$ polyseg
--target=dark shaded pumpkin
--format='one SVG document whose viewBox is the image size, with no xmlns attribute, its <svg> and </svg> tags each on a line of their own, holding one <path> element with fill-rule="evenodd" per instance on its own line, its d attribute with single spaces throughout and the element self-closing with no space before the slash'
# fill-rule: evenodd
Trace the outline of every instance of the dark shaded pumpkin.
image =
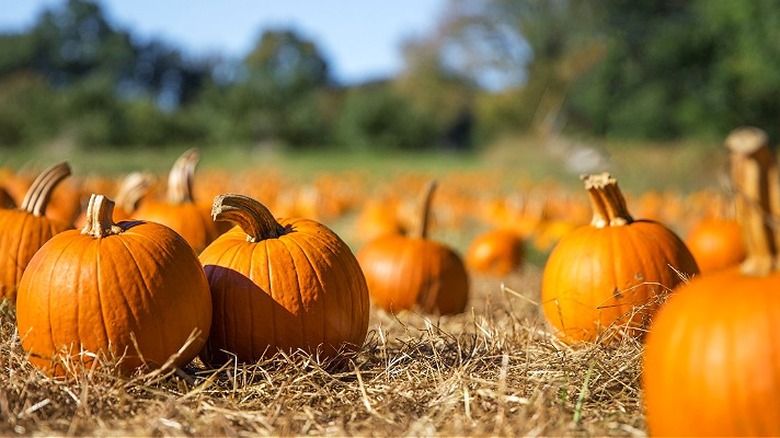
<svg viewBox="0 0 780 438">
<path fill-rule="evenodd" d="M 212 294 L 214 314 L 210 337 L 200 357 L 207 363 L 220 365 L 234 356 L 241 362 L 253 362 L 281 351 L 303 350 L 322 358 L 329 358 L 361 348 L 366 337 L 369 317 L 369 299 L 364 276 L 351 250 L 336 234 L 319 222 L 302 218 L 275 219 L 269 210 L 256 200 L 242 195 L 219 195 L 215 199 L 212 212 L 215 220 L 232 222 L 238 225 L 215 240 L 199 256 L 205 268 Z"/>
</svg>

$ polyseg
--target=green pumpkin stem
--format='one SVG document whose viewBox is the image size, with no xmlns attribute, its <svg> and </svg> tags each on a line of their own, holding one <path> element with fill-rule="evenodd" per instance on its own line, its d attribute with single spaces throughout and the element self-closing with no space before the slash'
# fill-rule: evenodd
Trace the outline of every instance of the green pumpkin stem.
<svg viewBox="0 0 780 438">
<path fill-rule="evenodd" d="M 21 205 L 20 209 L 36 216 L 44 216 L 47 207 L 56 186 L 65 178 L 72 174 L 70 166 L 67 162 L 62 162 L 51 166 L 39 174 L 26 193 Z"/>
<path fill-rule="evenodd" d="M 284 227 L 276 220 L 270 210 L 257 200 L 247 196 L 236 194 L 223 194 L 215 197 L 211 213 L 213 221 L 229 221 L 239 225 L 246 234 L 248 242 L 258 242 L 266 239 L 277 238 L 285 233 Z"/>
<path fill-rule="evenodd" d="M 89 235 L 95 238 L 103 238 L 110 235 L 122 233 L 122 229 L 113 223 L 113 213 L 115 205 L 114 201 L 102 195 L 92 194 L 87 206 L 86 223 L 81 233 L 85 235 Z"/>
<path fill-rule="evenodd" d="M 438 184 L 436 180 L 432 180 L 427 185 L 422 198 L 418 227 L 416 231 L 412 236 L 421 239 L 426 239 L 428 236 L 433 196 Z"/>
<path fill-rule="evenodd" d="M 167 193 L 168 202 L 175 205 L 194 202 L 193 193 L 193 184 L 195 169 L 200 159 L 200 154 L 197 148 L 193 148 L 184 152 L 176 161 L 173 165 L 169 174 Z"/>
<path fill-rule="evenodd" d="M 117 193 L 115 203 L 119 208 L 128 214 L 132 213 L 137 209 L 141 199 L 149 193 L 154 183 L 154 178 L 151 174 L 142 172 L 134 172 L 127 175 L 122 182 Z"/>
<path fill-rule="evenodd" d="M 754 276 L 766 276 L 778 268 L 778 248 L 780 248 L 780 234 L 776 231 L 778 226 L 776 218 L 780 216 L 780 179 L 774 154 L 769 147 L 768 138 L 765 132 L 757 128 L 749 127 L 741 127 L 731 132 L 725 141 L 725 145 L 730 151 L 731 176 L 735 200 L 736 217 L 741 227 L 747 255 L 740 267 L 742 274 Z"/>
<path fill-rule="evenodd" d="M 599 174 L 585 175 L 581 176 L 582 181 L 588 194 L 593 212 L 593 217 L 591 223 L 592 226 L 599 228 L 610 226 L 622 226 L 632 223 L 634 220 L 628 211 L 625 199 L 617 184 L 617 180 L 608 173 L 604 172 Z"/>
</svg>

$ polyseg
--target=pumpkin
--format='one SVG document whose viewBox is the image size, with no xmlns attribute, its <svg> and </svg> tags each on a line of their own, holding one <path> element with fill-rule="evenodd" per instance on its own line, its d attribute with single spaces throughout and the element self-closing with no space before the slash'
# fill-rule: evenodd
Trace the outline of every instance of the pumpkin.
<svg viewBox="0 0 780 438">
<path fill-rule="evenodd" d="M 219 235 L 216 225 L 210 218 L 210 209 L 194 201 L 192 189 L 195 169 L 200 159 L 200 155 L 197 149 L 193 148 L 183 153 L 173 165 L 169 175 L 166 200 L 147 200 L 135 211 L 134 218 L 157 222 L 171 228 L 182 236 L 198 253 Z"/>
<path fill-rule="evenodd" d="M 511 273 L 521 267 L 524 255 L 524 243 L 517 233 L 506 229 L 494 229 L 485 232 L 475 237 L 470 244 L 466 252 L 465 261 L 467 267 L 472 271 L 492 276 L 503 276 Z"/>
<path fill-rule="evenodd" d="M 737 221 L 730 219 L 722 219 L 712 218 L 701 221 L 692 228 L 685 240 L 686 245 L 693 255 L 702 274 L 717 272 L 737 265 L 747 257 L 740 226 Z"/>
<path fill-rule="evenodd" d="M 582 176 L 593 210 L 592 224 L 578 227 L 564 236 L 552 250 L 543 270 L 541 292 L 542 309 L 546 318 L 561 339 L 569 343 L 583 341 L 604 342 L 624 336 L 640 337 L 651 317 L 658 307 L 659 298 L 683 281 L 680 273 L 689 276 L 699 272 L 693 257 L 681 239 L 661 223 L 649 220 L 634 220 L 630 214 L 616 180 L 608 173 Z"/>
<path fill-rule="evenodd" d="M 17 306 L 17 324 L 23 347 L 34 365 L 50 374 L 59 375 L 74 371 L 73 362 L 81 361 L 88 367 L 97 355 L 116 360 L 121 371 L 128 374 L 140 367 L 183 366 L 192 360 L 204 344 L 211 322 L 211 299 L 204 271 L 191 247 L 177 234 L 165 226 L 151 222 L 136 221 L 112 222 L 113 202 L 103 196 L 93 195 L 88 205 L 87 223 L 83 230 L 71 230 L 60 233 L 43 245 L 31 260 L 19 286 Z"/>
<path fill-rule="evenodd" d="M 0 209 L 0 254 L 4 255 L 0 260 L 0 298 L 4 298 L 14 301 L 17 287 L 24 271 L 35 253 L 42 245 L 56 234 L 72 228 L 68 223 L 49 218 L 45 214 L 53 191 L 60 182 L 71 174 L 71 169 L 67 161 L 52 166 L 45 170 L 35 179 L 18 209 Z"/>
<path fill-rule="evenodd" d="M 747 257 L 741 266 L 693 279 L 668 299 L 651 325 L 644 352 L 642 382 L 648 428 L 651 435 L 700 436 L 780 436 L 780 338 L 777 331 L 780 318 L 780 278 L 778 252 L 780 237 L 776 225 L 767 221 L 768 216 L 778 217 L 780 193 L 777 165 L 764 133 L 756 128 L 741 128 L 732 132 L 725 141 L 731 152 L 732 180 L 736 187 L 736 216 L 745 237 Z"/>
<path fill-rule="evenodd" d="M 12 196 L 4 188 L 0 187 L 0 208 L 7 209 L 11 209 L 16 208 L 16 204 Z"/>
<path fill-rule="evenodd" d="M 229 221 L 238 225 L 215 240 L 200 255 L 211 290 L 214 314 L 210 335 L 201 356 L 204 362 L 220 366 L 234 356 L 241 362 L 253 362 L 283 351 L 303 350 L 324 359 L 361 348 L 367 334 L 369 314 L 369 300 L 366 282 L 355 257 L 345 242 L 323 224 L 306 218 L 276 219 L 264 205 L 250 197 L 232 193 L 215 197 L 212 213 L 216 221 Z"/>
<path fill-rule="evenodd" d="M 437 184 L 434 180 L 428 186 L 424 194 L 419 222 L 415 233 L 410 235 L 397 235 L 391 234 L 379 237 L 367 243 L 358 254 L 358 259 L 366 276 L 370 295 L 377 306 L 391 312 L 395 312 L 418 307 L 424 312 L 446 315 L 459 313 L 465 310 L 469 294 L 469 278 L 464 264 L 458 253 L 448 246 L 428 238 L 428 225 L 433 195 Z"/>
<path fill-rule="evenodd" d="M 59 182 L 53 190 L 49 198 L 45 214 L 49 218 L 72 225 L 81 213 L 81 192 L 79 184 L 70 179 Z M 21 205 L 34 180 L 31 176 L 24 174 L 18 174 L 13 172 L 8 169 L 3 169 L 0 173 L 1 185 L 13 199 L 15 205 Z"/>
<path fill-rule="evenodd" d="M 147 196 L 152 191 L 155 179 L 152 174 L 140 172 L 132 172 L 125 177 L 121 182 L 116 193 L 114 213 L 113 221 L 118 221 L 130 219 L 134 214 L 143 198 Z M 86 211 L 75 221 L 76 228 L 83 228 L 86 224 Z"/>
</svg>

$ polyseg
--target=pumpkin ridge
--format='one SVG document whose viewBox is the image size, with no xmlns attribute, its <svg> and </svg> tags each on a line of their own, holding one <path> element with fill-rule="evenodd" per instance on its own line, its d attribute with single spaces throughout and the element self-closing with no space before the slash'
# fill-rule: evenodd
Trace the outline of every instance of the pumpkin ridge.
<svg viewBox="0 0 780 438">
<path fill-rule="evenodd" d="M 326 298 L 321 286 L 324 284 L 317 268 L 312 262 L 308 253 L 296 239 L 280 239 L 291 256 L 293 269 L 297 274 L 299 271 L 298 267 L 299 257 L 294 257 L 291 248 L 294 243 L 306 261 L 311 272 L 316 276 L 319 288 L 318 299 L 321 301 Z M 299 301 L 302 313 L 311 318 L 311 309 L 306 306 L 302 292 L 302 286 L 299 275 L 295 275 L 297 286 L 298 301 Z M 314 347 L 314 352 L 319 345 L 312 345 L 310 341 L 305 320 L 307 318 L 296 318 L 300 320 L 303 340 L 309 348 Z M 324 329 L 319 343 L 324 343 Z M 323 303 L 317 302 L 315 307 L 321 307 Z M 329 268 L 333 269 L 333 266 L 329 265 Z M 324 317 L 322 319 L 324 328 Z M 314 336 L 315 340 L 318 337 Z"/>
<path fill-rule="evenodd" d="M 145 309 L 151 309 L 156 308 L 159 304 L 154 293 L 155 288 L 151 285 L 147 279 L 147 274 L 142 268 L 143 260 L 154 261 L 154 267 L 161 267 L 162 254 L 166 260 L 176 259 L 176 255 L 171 253 L 168 249 L 156 245 L 159 241 L 144 233 L 136 232 L 129 234 L 133 237 L 127 241 L 120 239 L 133 263 L 131 263 L 140 276 L 144 288 L 143 293 L 139 295 L 144 298 Z M 164 337 L 169 333 L 165 327 L 157 326 L 154 331 L 162 334 L 154 338 L 158 340 L 158 348 L 163 351 L 169 340 Z M 138 325 L 149 324 L 148 319 L 146 314 L 139 314 Z M 142 252 L 146 256 L 141 260 L 133 256 L 138 252 Z M 163 226 L 152 222 L 145 222 L 144 225 L 150 225 L 156 228 Z M 156 247 L 159 251 L 155 253 L 151 252 L 149 247 Z M 129 244 L 136 242 L 132 250 Z M 189 244 L 185 244 L 184 248 L 190 248 Z M 155 323 L 161 322 L 154 318 Z"/>
<path fill-rule="evenodd" d="M 352 278 L 349 273 L 341 272 L 342 264 L 335 264 L 331 263 L 332 258 L 338 260 L 340 256 L 335 252 L 331 246 L 331 242 L 320 239 L 318 234 L 307 234 L 320 245 L 320 252 L 327 251 L 329 255 L 322 258 L 328 267 L 327 272 L 330 274 L 334 284 L 349 284 Z M 333 294 L 324 294 L 324 287 L 320 287 L 320 296 L 318 307 L 322 310 L 321 315 L 322 323 L 321 344 L 325 344 L 328 340 L 327 320 L 324 311 L 327 308 L 326 301 L 333 299 L 338 302 L 338 308 L 343 309 L 347 309 L 341 295 L 340 290 Z M 330 283 L 322 275 L 321 270 L 316 268 L 316 265 L 311 263 L 310 251 L 313 245 L 306 239 L 284 239 L 289 240 L 300 248 L 316 275 L 320 286 Z M 348 315 L 354 315 L 354 304 L 350 300 L 346 300 L 349 307 L 345 313 Z M 350 331 L 349 335 L 350 339 L 354 335 Z M 309 246 L 308 250 L 304 248 L 304 244 Z"/>
<path fill-rule="evenodd" d="M 101 283 L 101 258 L 99 248 L 100 242 L 97 242 L 98 250 L 92 252 L 96 253 L 96 257 L 90 257 L 89 260 L 94 260 L 95 266 L 95 271 L 96 275 L 93 279 L 96 285 L 94 290 L 101 321 L 100 325 L 103 329 L 105 340 L 112 339 L 109 329 L 113 321 L 106 316 L 105 298 L 102 293 L 104 289 L 103 285 Z M 130 351 L 117 351 L 114 352 L 120 357 L 132 354 Z M 84 253 L 88 253 L 90 249 L 94 249 L 92 244 L 87 244 L 84 249 Z M 78 259 L 81 260 L 88 260 L 82 253 Z M 125 346 L 125 349 L 129 349 L 129 346 Z M 114 346 L 112 347 L 116 348 L 119 346 Z M 140 352 L 135 353 L 140 355 Z"/>
<path fill-rule="evenodd" d="M 338 284 L 347 284 L 360 289 L 368 286 L 362 286 L 361 283 L 365 283 L 365 276 L 359 262 L 352 255 L 348 245 L 336 234 L 331 232 L 330 235 L 318 233 L 311 234 L 312 240 L 318 243 L 331 254 L 332 258 L 327 258 L 328 262 L 335 260 L 340 260 L 345 257 L 340 252 L 349 252 L 351 262 L 347 264 L 338 263 L 336 264 L 330 263 L 330 270 Z M 370 306 L 369 302 L 368 293 L 359 295 L 362 301 L 358 302 L 348 298 L 345 305 L 342 294 L 336 294 L 339 308 L 346 309 L 345 313 L 351 317 L 359 312 L 362 313 L 367 313 Z M 365 335 L 359 335 L 365 332 L 367 328 L 368 321 L 365 321 L 365 327 L 358 329 L 358 336 L 362 336 L 361 345 L 355 345 L 356 348 L 360 348 L 365 340 Z M 351 328 L 350 333 L 350 337 L 356 336 L 355 332 Z M 329 230 L 324 224 L 317 224 L 317 227 L 323 227 Z M 326 330 L 322 336 L 326 337 L 328 332 Z M 328 321 L 324 314 L 323 320 Z M 326 307 L 323 301 L 323 308 Z M 310 245 L 313 243 L 306 241 Z"/>
<path fill-rule="evenodd" d="M 146 309 L 151 308 L 155 305 L 151 292 L 154 288 L 150 285 L 138 264 L 139 260 L 135 255 L 134 251 L 128 246 L 129 242 L 124 239 L 116 239 L 121 244 L 129 258 L 134 261 L 129 265 L 132 265 L 135 271 L 135 276 L 141 279 L 143 286 L 143 293 L 140 293 L 139 296 Z M 146 243 L 139 243 L 137 246 L 139 251 L 143 251 L 148 259 L 157 262 L 157 258 L 149 251 Z M 143 324 L 148 324 L 143 315 L 135 312 L 136 306 L 129 307 L 139 327 Z M 167 343 L 163 336 L 154 337 L 158 342 L 157 348 L 162 351 Z M 156 327 L 155 332 L 163 332 L 166 330 L 162 327 Z M 124 289 L 121 294 L 127 303 L 128 301 Z M 132 235 L 135 237 L 146 237 L 141 233 Z"/>
<path fill-rule="evenodd" d="M 49 324 L 51 341 L 52 341 L 52 357 L 47 359 L 53 360 L 57 352 L 55 347 L 57 344 L 55 334 L 55 329 L 51 323 L 51 309 L 57 307 L 50 304 L 47 308 L 47 315 L 46 320 Z M 50 262 L 57 264 L 64 255 L 67 248 L 71 246 L 74 242 L 72 241 L 59 248 L 58 246 L 58 253 L 55 258 Z M 75 316 L 78 325 L 78 317 L 80 309 L 79 307 L 80 301 L 75 298 Z M 56 273 L 54 269 L 50 273 L 49 279 L 47 280 L 48 284 L 51 284 Z M 51 291 L 47 289 L 49 303 L 51 303 L 52 299 Z M 32 269 L 32 272 L 37 272 L 37 269 Z M 46 258 L 48 264 L 50 261 Z"/>
</svg>

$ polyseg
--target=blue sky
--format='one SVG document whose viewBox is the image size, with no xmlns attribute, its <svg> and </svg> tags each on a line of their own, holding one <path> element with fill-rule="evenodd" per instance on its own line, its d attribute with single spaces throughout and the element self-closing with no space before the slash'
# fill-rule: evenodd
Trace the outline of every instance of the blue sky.
<svg viewBox="0 0 780 438">
<path fill-rule="evenodd" d="M 432 32 L 448 0 L 230 0 L 208 1 L 178 0 L 99 0 L 110 20 L 117 26 L 128 29 L 141 38 L 159 38 L 193 54 L 221 53 L 230 56 L 240 56 L 248 52 L 264 28 L 294 28 L 300 34 L 317 42 L 337 79 L 344 82 L 356 82 L 397 72 L 402 67 L 401 42 L 408 37 L 424 35 Z M 63 5 L 66 0 L 0 0 L 0 32 L 21 31 L 32 25 L 43 8 Z"/>
</svg>

